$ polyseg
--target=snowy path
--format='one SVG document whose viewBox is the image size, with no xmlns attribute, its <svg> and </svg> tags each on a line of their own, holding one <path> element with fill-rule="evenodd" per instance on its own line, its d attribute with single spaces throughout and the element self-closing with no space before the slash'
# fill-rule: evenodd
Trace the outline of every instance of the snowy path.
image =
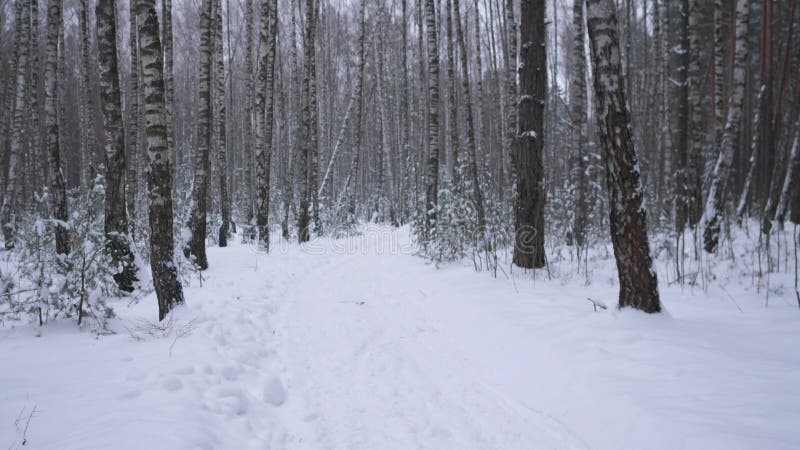
<svg viewBox="0 0 800 450">
<path fill-rule="evenodd" d="M 438 326 L 448 317 L 437 317 L 425 308 L 427 286 L 420 282 L 432 268 L 423 264 L 408 264 L 410 256 L 377 254 L 374 248 L 367 248 L 366 254 L 345 257 L 310 275 L 294 295 L 287 325 L 290 367 L 300 390 L 318 410 L 324 434 L 334 448 L 511 448 L 586 448 L 567 429 L 552 419 L 487 385 L 480 375 L 481 371 Z"/>
<path fill-rule="evenodd" d="M 139 325 L 153 317 L 155 300 L 150 296 L 131 308 L 118 304 L 117 334 L 96 339 L 66 323 L 40 329 L 0 327 L 0 447 L 48 449 L 458 449 L 800 449 L 797 425 L 800 421 L 800 317 L 790 305 L 764 310 L 758 298 L 737 297 L 746 314 L 739 313 L 719 290 L 693 296 L 677 287 L 661 288 L 669 314 L 651 317 L 628 311 L 592 312 L 587 295 L 613 303 L 616 294 L 612 260 L 608 270 L 597 270 L 589 287 L 577 279 L 536 280 L 516 273 L 513 280 L 497 279 L 458 264 L 438 269 L 407 251 L 407 231 L 370 226 L 365 235 L 341 241 L 318 240 L 305 247 L 276 245 L 268 256 L 241 245 L 208 251 L 212 265 L 201 288 L 195 278 L 186 292 L 188 302 L 167 332 L 151 336 Z M 25 431 L 26 417 L 35 406 L 36 411 Z"/>
</svg>

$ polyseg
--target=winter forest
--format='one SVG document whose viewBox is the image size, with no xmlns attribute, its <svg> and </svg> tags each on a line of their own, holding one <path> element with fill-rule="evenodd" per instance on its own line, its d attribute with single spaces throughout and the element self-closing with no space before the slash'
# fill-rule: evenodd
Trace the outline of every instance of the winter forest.
<svg viewBox="0 0 800 450">
<path fill-rule="evenodd" d="M 800 13 L 796 0 L 0 0 L 0 447 L 54 449 L 160 448 L 427 449 L 800 449 L 800 294 L 797 257 L 800 219 Z"/>
</svg>

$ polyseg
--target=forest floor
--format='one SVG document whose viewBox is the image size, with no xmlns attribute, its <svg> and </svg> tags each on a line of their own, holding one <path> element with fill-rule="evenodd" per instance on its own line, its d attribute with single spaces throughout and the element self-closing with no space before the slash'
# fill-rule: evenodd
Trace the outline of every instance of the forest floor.
<svg viewBox="0 0 800 450">
<path fill-rule="evenodd" d="M 237 242 L 227 248 L 209 248 L 210 269 L 186 288 L 187 306 L 178 309 L 166 327 L 155 326 L 156 302 L 152 293 L 131 306 L 124 299 L 114 305 L 119 317 L 111 323 L 117 334 L 102 336 L 77 330 L 74 323 L 0 328 L 0 448 L 71 449 L 292 448 L 327 449 L 800 449 L 800 316 L 789 274 L 773 277 L 768 309 L 762 289 L 757 290 L 742 261 L 717 269 L 717 278 L 704 289 L 667 283 L 666 267 L 658 274 L 665 314 L 649 315 L 615 308 L 617 289 L 614 260 L 602 256 L 590 263 L 590 284 L 564 261 L 552 264 L 551 275 L 514 272 L 494 278 L 485 272 L 476 273 L 469 261 L 438 266 L 414 255 L 407 230 L 368 225 L 362 235 L 339 240 L 318 239 L 303 247 L 276 243 L 268 256 Z M 595 312 L 587 296 L 610 306 Z"/>
</svg>

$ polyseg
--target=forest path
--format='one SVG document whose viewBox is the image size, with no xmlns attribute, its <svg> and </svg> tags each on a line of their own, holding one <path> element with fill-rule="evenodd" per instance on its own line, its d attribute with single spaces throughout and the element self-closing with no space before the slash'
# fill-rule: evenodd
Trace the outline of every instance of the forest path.
<svg viewBox="0 0 800 450">
<path fill-rule="evenodd" d="M 495 449 L 499 448 L 576 449 L 588 448 L 565 427 L 547 414 L 523 402 L 496 386 L 496 371 L 520 369 L 512 353 L 499 365 L 463 348 L 466 342 L 460 332 L 479 336 L 484 322 L 470 316 L 457 332 L 442 326 L 447 322 L 464 317 L 450 308 L 458 308 L 461 287 L 451 285 L 426 261 L 411 254 L 412 247 L 404 234 L 385 228 L 368 226 L 362 235 L 349 239 L 347 248 L 326 248 L 316 269 L 302 276 L 289 294 L 289 306 L 279 328 L 286 327 L 281 342 L 293 390 L 302 394 L 307 405 L 329 448 L 342 449 L 421 449 Z"/>
<path fill-rule="evenodd" d="M 593 311 L 587 295 L 612 305 L 618 293 L 613 259 L 594 260 L 590 282 L 573 274 L 568 261 L 552 264 L 553 280 L 514 271 L 509 278 L 475 272 L 469 260 L 437 266 L 413 254 L 408 229 L 365 224 L 358 235 L 342 239 L 316 238 L 300 247 L 275 236 L 271 253 L 265 254 L 235 239 L 228 248 L 209 247 L 210 267 L 200 284 L 196 274 L 185 286 L 186 305 L 176 309 L 167 324 L 154 322 L 156 299 L 152 293 L 131 306 L 126 298 L 115 302 L 114 334 L 100 337 L 67 321 L 40 327 L 0 326 L 0 448 L 60 449 L 323 449 L 327 450 L 488 449 L 652 449 L 794 450 L 800 447 L 797 425 L 800 421 L 800 333 L 800 320 L 791 292 L 772 301 L 768 310 L 759 296 L 713 287 L 706 294 L 667 285 L 660 289 L 667 313 L 654 316 L 628 310 Z M 740 272 L 730 271 L 729 285 L 741 278 Z"/>
</svg>

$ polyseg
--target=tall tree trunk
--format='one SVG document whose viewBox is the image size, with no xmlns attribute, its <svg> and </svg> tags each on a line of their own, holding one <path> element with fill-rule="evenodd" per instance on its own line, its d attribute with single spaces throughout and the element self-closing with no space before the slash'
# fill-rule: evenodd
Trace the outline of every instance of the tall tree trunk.
<svg viewBox="0 0 800 450">
<path fill-rule="evenodd" d="M 315 0 L 306 0 L 306 29 L 304 35 L 304 74 L 301 97 L 303 100 L 302 139 L 299 164 L 301 180 L 300 187 L 300 210 L 298 220 L 298 239 L 300 243 L 310 241 L 311 231 L 311 217 L 310 204 L 311 200 L 310 181 L 313 148 L 316 143 L 315 129 L 316 125 L 316 100 L 311 98 L 312 91 L 311 87 L 315 77 L 315 53 L 314 49 L 315 43 Z"/>
<path fill-rule="evenodd" d="M 540 268 L 545 266 L 544 235 L 544 208 L 546 196 L 544 185 L 543 154 L 544 132 L 544 112 L 546 100 L 547 70 L 546 36 L 545 29 L 545 5 L 543 1 L 533 2 L 523 1 L 521 6 L 520 37 L 521 41 L 520 64 L 520 95 L 517 103 L 519 108 L 519 130 L 514 143 L 514 159 L 517 173 L 515 218 L 515 241 L 513 261 L 517 266 L 525 268 Z"/>
<path fill-rule="evenodd" d="M 439 168 L 439 64 L 437 31 L 434 0 L 424 0 L 425 6 L 425 14 L 427 33 L 427 59 L 428 106 L 427 115 L 428 137 L 428 158 L 426 170 L 426 196 L 425 209 L 424 240 L 431 239 L 436 231 L 437 219 Z"/>
<path fill-rule="evenodd" d="M 742 105 L 744 97 L 746 63 L 748 50 L 747 44 L 749 9 L 750 0 L 738 0 L 736 11 L 735 45 L 732 86 L 731 85 L 726 125 L 713 173 L 702 221 L 704 232 L 704 249 L 711 254 L 717 250 L 722 219 L 723 201 L 733 157 L 735 139 L 742 115 Z"/>
<path fill-rule="evenodd" d="M 209 179 L 210 149 L 213 135 L 211 87 L 214 50 L 213 45 L 213 26 L 214 0 L 202 0 L 201 13 L 199 80 L 199 105 L 197 130 L 198 134 L 197 153 L 195 160 L 195 168 L 192 195 L 192 208 L 188 226 L 190 230 L 191 236 L 189 241 L 183 250 L 186 257 L 192 259 L 195 265 L 201 270 L 205 270 L 208 266 L 205 245 L 207 230 L 207 210 Z"/>
<path fill-rule="evenodd" d="M 643 191 L 640 180 L 639 167 L 631 133 L 624 81 L 621 75 L 621 67 L 617 20 L 612 0 L 587 0 L 587 23 L 594 73 L 595 106 L 606 168 L 610 214 L 611 237 L 617 266 L 620 285 L 619 306 L 636 308 L 649 313 L 660 312 L 660 304 L 656 276 L 652 263 L 646 227 L 646 212 L 643 206 Z"/>
<path fill-rule="evenodd" d="M 165 99 L 168 149 L 171 155 L 175 155 L 171 164 L 175 171 L 177 162 L 181 160 L 177 153 L 182 150 L 175 145 L 174 106 L 175 101 L 174 88 L 174 62 L 172 12 L 172 0 L 162 0 L 162 41 L 164 53 L 164 75 L 165 91 L 166 95 Z M 173 184 L 177 184 L 177 178 Z"/>
<path fill-rule="evenodd" d="M 141 124 L 140 120 L 141 114 L 140 94 L 141 88 L 140 82 L 141 68 L 139 61 L 138 38 L 138 25 L 136 17 L 136 0 L 130 0 L 129 17 L 130 15 L 129 26 L 130 30 L 129 39 L 131 59 L 130 64 L 130 85 L 129 100 L 127 104 L 127 114 L 128 118 L 127 131 L 128 136 L 126 180 L 126 200 L 128 215 L 131 220 L 131 236 L 135 235 L 136 213 L 136 198 L 138 191 L 138 164 L 140 149 L 139 137 Z"/>
<path fill-rule="evenodd" d="M 319 212 L 319 198 L 318 194 L 319 176 L 319 117 L 317 95 L 316 39 L 317 33 L 316 31 L 319 20 L 319 14 L 317 0 L 312 0 L 315 2 L 311 19 L 313 23 L 312 34 L 309 41 L 309 45 L 310 59 L 312 63 L 309 68 L 308 104 L 310 109 L 308 135 L 309 143 L 308 192 L 311 211 L 311 221 L 317 234 L 322 234 L 322 225 Z"/>
<path fill-rule="evenodd" d="M 572 178 L 575 191 L 574 196 L 575 201 L 572 231 L 576 245 L 580 250 L 585 244 L 585 233 L 587 217 L 587 207 L 586 202 L 587 190 L 586 157 L 585 153 L 587 144 L 586 75 L 584 8 L 584 0 L 573 0 L 573 29 L 574 34 L 573 49 L 574 64 L 572 74 L 570 99 L 572 104 L 573 152 L 574 158 Z"/>
<path fill-rule="evenodd" d="M 410 164 L 411 142 L 411 115 L 409 98 L 411 97 L 410 89 L 408 59 L 408 2 L 412 0 L 401 0 L 402 8 L 402 44 L 401 67 L 402 72 L 401 79 L 400 105 L 401 137 L 400 143 L 401 149 L 401 161 L 398 168 L 402 171 L 399 190 L 399 222 L 404 223 L 407 217 L 408 196 L 411 188 L 410 183 L 410 175 L 411 168 Z"/>
<path fill-rule="evenodd" d="M 246 95 L 245 106 L 245 132 L 244 142 L 245 146 L 243 160 L 245 184 L 245 196 L 246 198 L 244 216 L 248 224 L 252 224 L 254 219 L 255 193 L 253 175 L 253 154 L 254 156 L 253 145 L 254 103 L 252 95 Z M 253 0 L 246 0 L 245 9 L 245 52 L 246 80 L 246 93 L 255 93 L 254 78 L 253 47 L 254 20 Z"/>
<path fill-rule="evenodd" d="M 258 85 L 256 100 L 256 179 L 257 183 L 256 200 L 256 217 L 260 247 L 269 251 L 269 219 L 270 170 L 272 151 L 274 115 L 274 72 L 278 26 L 277 15 L 278 0 L 266 0 L 262 6 L 259 55 Z"/>
<path fill-rule="evenodd" d="M 701 40 L 699 0 L 689 0 L 688 16 L 689 40 L 689 59 L 687 79 L 688 89 L 690 142 L 686 174 L 686 199 L 688 222 L 693 228 L 698 224 L 702 213 L 702 180 L 704 168 L 704 163 L 703 151 L 706 135 L 703 119 L 702 107 L 704 94 L 701 88 L 701 63 L 702 53 L 700 45 Z"/>
<path fill-rule="evenodd" d="M 30 25 L 30 15 L 29 0 L 18 0 L 15 6 L 15 38 L 14 49 L 16 65 L 13 120 L 12 125 L 10 149 L 9 153 L 5 194 L 0 209 L 0 226 L 2 226 L 5 248 L 10 249 L 14 248 L 16 231 L 15 217 L 17 197 L 19 186 L 19 166 L 25 141 L 25 128 L 27 105 L 26 97 L 29 43 L 27 38 Z"/>
<path fill-rule="evenodd" d="M 722 141 L 725 123 L 725 119 L 723 87 L 725 78 L 724 67 L 724 53 L 723 49 L 724 45 L 723 26 L 723 0 L 714 0 L 713 22 L 714 40 L 713 60 L 714 62 L 714 138 L 715 148 L 721 148 Z"/>
<path fill-rule="evenodd" d="M 452 0 L 445 0 L 446 44 L 446 56 L 448 105 L 447 110 L 447 127 L 450 150 L 449 159 L 449 169 L 451 180 L 455 184 L 459 184 L 458 162 L 460 145 L 458 127 L 459 120 L 458 113 L 458 106 L 456 100 L 456 81 L 454 57 L 454 49 L 452 9 Z"/>
<path fill-rule="evenodd" d="M 366 61 L 366 26 L 365 17 L 366 1 L 362 0 L 359 15 L 360 28 L 359 45 L 359 55 L 358 72 L 354 94 L 354 99 L 356 103 L 356 114 L 354 126 L 354 130 L 352 158 L 345 191 L 348 196 L 347 221 L 349 225 L 354 224 L 356 220 L 357 178 L 360 165 L 360 152 L 362 137 L 362 124 L 364 103 L 363 100 L 363 92 L 364 76 Z"/>
<path fill-rule="evenodd" d="M 683 234 L 689 215 L 689 143 L 689 81 L 687 76 L 690 63 L 690 54 L 689 21 L 690 11 L 689 0 L 681 0 L 679 16 L 680 30 L 680 37 L 679 44 L 673 52 L 677 53 L 678 62 L 676 78 L 678 119 L 676 167 L 677 169 L 674 179 L 676 191 L 675 202 L 675 226 L 676 232 L 679 236 Z"/>
<path fill-rule="evenodd" d="M 479 233 L 483 233 L 486 225 L 484 205 L 478 171 L 475 132 L 469 74 L 469 62 L 464 33 L 461 20 L 460 5 L 459 0 L 453 0 L 453 7 L 456 32 L 460 54 L 461 64 L 462 87 L 464 100 L 467 130 L 466 151 L 467 151 L 469 176 L 472 186 L 472 201 L 476 211 L 477 224 Z M 478 79 L 483 75 L 478 72 Z"/>
<path fill-rule="evenodd" d="M 506 166 L 504 178 L 514 184 L 515 175 L 514 171 L 515 163 L 511 160 L 513 156 L 512 148 L 515 142 L 517 135 L 517 103 L 518 98 L 517 73 L 517 32 L 516 23 L 514 15 L 514 0 L 506 0 L 505 6 L 507 34 L 507 62 L 505 82 L 505 126 L 503 159 Z"/>
<path fill-rule="evenodd" d="M 218 236 L 218 246 L 226 247 L 230 228 L 231 212 L 230 197 L 228 191 L 228 150 L 226 130 L 226 100 L 225 95 L 226 75 L 223 52 L 222 0 L 217 0 L 215 4 L 214 21 L 214 35 L 215 83 L 215 103 L 218 137 L 217 142 L 219 147 L 217 153 L 218 157 L 219 201 L 221 224 Z"/>
<path fill-rule="evenodd" d="M 65 182 L 61 165 L 61 145 L 59 129 L 58 104 L 58 95 L 59 31 L 63 26 L 62 18 L 63 10 L 62 0 L 48 0 L 47 14 L 48 19 L 46 41 L 46 65 L 44 85 L 45 95 L 45 120 L 51 199 L 52 217 L 56 220 L 55 233 L 56 254 L 65 255 L 70 252 L 70 242 L 68 229 L 64 225 L 68 219 Z"/>
<path fill-rule="evenodd" d="M 81 73 L 84 90 L 85 112 L 85 125 L 84 136 L 86 140 L 83 164 L 84 176 L 84 185 L 89 187 L 94 184 L 97 171 L 97 141 L 95 131 L 96 108 L 94 100 L 94 92 L 92 84 L 92 72 L 94 68 L 91 56 L 91 40 L 89 28 L 89 15 L 88 0 L 80 0 L 80 6 L 79 23 L 81 35 Z"/>
<path fill-rule="evenodd" d="M 39 168 L 43 165 L 42 152 L 43 148 L 41 134 L 41 125 L 40 121 L 41 115 L 39 100 L 39 76 L 40 64 L 39 57 L 40 53 L 39 38 L 39 0 L 31 0 L 30 5 L 31 10 L 30 41 L 31 48 L 30 67 L 30 111 L 29 115 L 32 134 L 30 141 L 32 146 L 30 150 L 30 165 L 33 170 L 30 176 L 34 190 L 41 189 L 44 179 L 40 179 L 42 172 Z"/>
<path fill-rule="evenodd" d="M 147 174 L 149 209 L 150 241 L 150 260 L 153 279 L 159 307 L 159 320 L 163 320 L 172 308 L 184 302 L 182 287 L 178 279 L 174 256 L 173 224 L 172 181 L 171 157 L 167 145 L 165 96 L 162 49 L 159 37 L 159 25 L 154 0 L 136 0 L 137 21 L 140 26 L 138 44 L 142 66 L 142 84 L 144 89 L 147 151 L 149 167 Z"/>
<path fill-rule="evenodd" d="M 135 259 L 130 247 L 128 235 L 128 222 L 125 207 L 125 193 L 124 172 L 125 168 L 124 137 L 117 55 L 116 36 L 116 13 L 114 0 L 99 0 L 96 9 L 98 44 L 98 60 L 100 72 L 100 84 L 105 135 L 106 188 L 105 197 L 105 232 L 109 250 L 116 266 L 121 270 L 113 276 L 120 289 L 130 292 L 136 279 Z"/>
</svg>

